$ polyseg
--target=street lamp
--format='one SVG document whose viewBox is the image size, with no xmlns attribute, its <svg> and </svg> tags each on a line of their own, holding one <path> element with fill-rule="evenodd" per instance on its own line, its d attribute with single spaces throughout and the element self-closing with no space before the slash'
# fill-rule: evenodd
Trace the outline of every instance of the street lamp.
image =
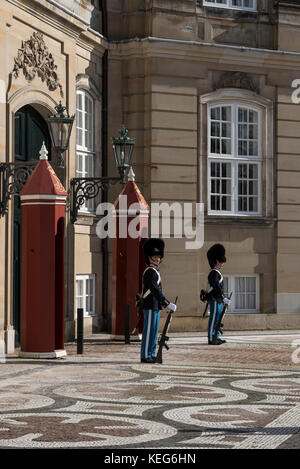
<svg viewBox="0 0 300 469">
<path fill-rule="evenodd" d="M 70 206 L 71 222 L 75 223 L 77 219 L 80 208 L 87 200 L 94 199 L 98 196 L 100 190 L 107 190 L 109 186 L 118 182 L 125 184 L 126 180 L 126 174 L 131 164 L 132 155 L 136 139 L 127 136 L 128 132 L 123 123 L 119 132 L 119 137 L 113 137 L 112 140 L 113 145 L 112 146 L 116 164 L 119 173 L 119 177 L 94 177 L 72 178 L 70 181 Z"/>
<path fill-rule="evenodd" d="M 122 182 L 125 183 L 126 172 L 129 168 L 131 163 L 131 159 L 136 139 L 135 138 L 131 138 L 127 136 L 128 132 L 123 123 L 119 132 L 119 137 L 112 137 L 113 146 L 112 144 L 113 152 L 115 157 L 116 165 L 118 169 Z"/>
<path fill-rule="evenodd" d="M 52 143 L 55 149 L 58 153 L 58 167 L 64 168 L 64 153 L 67 149 L 69 145 L 69 141 L 74 120 L 75 116 L 76 115 L 70 116 L 68 112 L 65 107 L 61 105 L 61 100 L 55 108 L 56 114 L 48 116 L 47 120 Z"/>
<path fill-rule="evenodd" d="M 117 137 L 112 137 L 112 147 L 116 165 L 119 173 L 119 177 L 94 177 L 72 178 L 70 181 L 70 208 L 71 222 L 75 223 L 77 219 L 80 208 L 88 200 L 96 198 L 101 190 L 107 190 L 110 185 L 118 183 L 126 184 L 126 174 L 131 164 L 131 160 L 136 139 L 128 137 L 128 132 L 123 123 Z M 18 194 L 33 171 L 37 161 L 19 163 L 0 163 L 0 217 L 5 215 L 8 211 L 8 202 L 13 194 Z M 70 116 L 65 107 L 60 102 L 55 108 L 57 113 L 48 117 L 49 130 L 51 137 L 52 143 L 59 155 L 58 167 L 64 167 L 64 158 L 63 154 L 68 148 L 70 136 L 75 116 Z"/>
</svg>

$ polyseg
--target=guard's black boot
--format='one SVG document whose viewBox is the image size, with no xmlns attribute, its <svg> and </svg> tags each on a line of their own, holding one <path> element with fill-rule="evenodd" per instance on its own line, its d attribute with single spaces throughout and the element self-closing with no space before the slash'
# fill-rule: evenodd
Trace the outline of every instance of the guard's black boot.
<svg viewBox="0 0 300 469">
<path fill-rule="evenodd" d="M 219 345 L 223 344 L 223 341 L 220 339 L 213 339 L 213 340 L 208 342 L 209 345 Z"/>
</svg>

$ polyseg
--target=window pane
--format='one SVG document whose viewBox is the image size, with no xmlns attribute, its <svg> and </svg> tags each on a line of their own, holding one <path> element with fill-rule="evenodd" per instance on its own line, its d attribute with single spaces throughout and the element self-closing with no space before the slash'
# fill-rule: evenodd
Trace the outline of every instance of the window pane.
<svg viewBox="0 0 300 469">
<path fill-rule="evenodd" d="M 247 141 L 245 141 L 239 140 L 238 149 L 238 154 L 241 156 L 247 156 L 248 152 L 248 148 Z"/>
<path fill-rule="evenodd" d="M 211 119 L 214 120 L 220 120 L 220 108 L 218 107 L 213 107 L 215 108 L 211 108 Z"/>
<path fill-rule="evenodd" d="M 227 121 L 231 122 L 231 107 L 227 106 L 226 107 L 222 107 L 222 119 L 223 121 Z"/>
<path fill-rule="evenodd" d="M 211 199 L 211 210 L 215 210 L 219 211 L 220 209 L 220 198 L 216 196 L 212 196 Z"/>
<path fill-rule="evenodd" d="M 258 198 L 256 197 L 251 197 L 253 198 L 249 198 L 249 212 L 258 212 Z"/>
<path fill-rule="evenodd" d="M 238 126 L 238 138 L 241 139 L 247 138 L 247 126 L 240 124 Z"/>
<path fill-rule="evenodd" d="M 238 156 L 258 156 L 259 152 L 258 145 L 258 112 L 250 109 L 244 108 L 238 108 Z"/>
<path fill-rule="evenodd" d="M 224 106 L 220 107 L 215 107 L 210 109 L 210 150 L 212 154 L 225 155 L 231 155 L 232 151 L 231 134 L 232 125 L 231 118 L 232 111 L 231 110 L 231 106 Z"/>
<path fill-rule="evenodd" d="M 231 163 L 211 162 L 211 180 L 210 184 L 211 198 L 211 210 L 220 211 L 218 210 L 231 211 Z"/>
<path fill-rule="evenodd" d="M 222 205 L 221 210 L 224 211 L 231 211 L 231 197 L 226 197 L 222 196 Z"/>
<path fill-rule="evenodd" d="M 76 308 L 84 308 L 83 299 L 83 281 L 81 280 L 76 280 Z"/>
<path fill-rule="evenodd" d="M 84 309 L 84 313 L 94 313 L 94 275 L 85 277 L 76 279 L 76 307 Z"/>
<path fill-rule="evenodd" d="M 214 153 L 215 153 L 219 154 L 220 152 L 220 140 L 212 139 L 211 142 L 211 152 Z"/>
<path fill-rule="evenodd" d="M 250 164 L 249 167 L 249 178 L 253 179 L 257 179 L 258 177 L 258 165 L 256 164 Z"/>
<path fill-rule="evenodd" d="M 230 155 L 231 153 L 231 141 L 226 139 L 227 140 L 223 139 L 222 140 L 222 154 Z"/>
<path fill-rule="evenodd" d="M 250 140 L 249 145 L 249 151 L 248 156 L 258 156 L 258 142 L 256 141 L 251 142 Z"/>
<path fill-rule="evenodd" d="M 238 210 L 241 212 L 258 212 L 258 164 L 252 164 L 248 163 L 242 164 L 242 163 L 238 165 Z"/>
<path fill-rule="evenodd" d="M 86 177 L 93 177 L 94 175 L 94 156 L 95 155 L 91 154 L 78 153 L 77 155 L 76 162 L 76 176 L 85 178 Z M 94 199 L 88 199 L 84 201 L 83 205 L 80 206 L 80 210 L 87 211 L 94 211 Z"/>
<path fill-rule="evenodd" d="M 222 124 L 222 137 L 232 138 L 231 137 L 231 124 L 223 123 Z"/>
<path fill-rule="evenodd" d="M 211 125 L 211 136 L 218 136 L 219 138 L 220 134 L 220 123 L 214 122 L 212 122 Z"/>
<path fill-rule="evenodd" d="M 258 123 L 258 115 L 257 111 L 249 110 L 249 122 L 252 123 L 252 122 L 254 123 Z"/>
<path fill-rule="evenodd" d="M 250 292 L 254 292 L 255 294 L 256 286 L 256 279 L 253 277 L 247 277 L 246 279 L 246 283 L 247 291 Z"/>
<path fill-rule="evenodd" d="M 77 102 L 76 117 L 77 139 L 77 145 L 90 150 L 93 150 L 94 134 L 94 124 L 93 126 L 94 119 L 93 100 L 87 92 L 83 91 L 78 91 L 77 94 L 76 104 Z"/>
<path fill-rule="evenodd" d="M 220 165 L 222 169 L 222 177 L 223 177 L 231 178 L 231 164 L 227 163 L 224 163 L 220 164 Z"/>
<path fill-rule="evenodd" d="M 230 294 L 229 291 L 229 278 L 227 277 L 223 277 L 224 289 L 224 293 L 225 297 L 227 297 L 228 298 Z"/>
<path fill-rule="evenodd" d="M 256 294 L 257 296 L 256 287 L 256 277 L 235 277 L 235 309 L 240 310 L 256 310 Z"/>
<path fill-rule="evenodd" d="M 83 294 L 83 281 L 81 280 L 77 280 L 76 282 L 77 290 L 77 294 L 78 296 L 82 296 Z"/>
<path fill-rule="evenodd" d="M 215 177 L 220 175 L 219 171 L 220 169 L 220 165 L 217 163 L 211 163 L 211 177 Z"/>
<path fill-rule="evenodd" d="M 245 109 L 239 108 L 238 113 L 238 121 L 241 122 L 247 122 L 247 109 Z"/>
</svg>

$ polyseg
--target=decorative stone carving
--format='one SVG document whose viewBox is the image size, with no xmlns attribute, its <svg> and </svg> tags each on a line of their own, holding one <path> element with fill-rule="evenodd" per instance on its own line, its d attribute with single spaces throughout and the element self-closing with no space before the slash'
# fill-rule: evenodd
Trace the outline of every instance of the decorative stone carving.
<svg viewBox="0 0 300 469">
<path fill-rule="evenodd" d="M 37 74 L 43 82 L 46 82 L 47 86 L 50 91 L 54 91 L 59 88 L 61 96 L 63 96 L 62 86 L 59 82 L 58 76 L 56 71 L 57 69 L 57 65 L 55 65 L 53 57 L 45 43 L 43 38 L 43 34 L 39 32 L 33 32 L 33 33 L 29 40 L 22 41 L 22 46 L 18 51 L 17 57 L 14 60 L 13 77 L 18 78 L 21 70 L 22 70 L 26 80 L 30 82 L 34 79 Z"/>
<path fill-rule="evenodd" d="M 238 88 L 245 89 L 253 91 L 257 93 L 259 91 L 258 90 L 253 81 L 249 76 L 249 75 L 243 72 L 225 72 L 221 77 L 218 83 L 217 84 L 217 88 Z"/>
</svg>

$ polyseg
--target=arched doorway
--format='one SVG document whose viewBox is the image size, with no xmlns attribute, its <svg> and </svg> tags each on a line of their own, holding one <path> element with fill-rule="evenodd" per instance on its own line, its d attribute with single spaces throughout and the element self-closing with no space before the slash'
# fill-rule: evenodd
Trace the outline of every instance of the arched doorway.
<svg viewBox="0 0 300 469">
<path fill-rule="evenodd" d="M 19 163 L 23 162 L 39 160 L 39 152 L 44 141 L 48 151 L 48 158 L 51 159 L 51 142 L 47 124 L 39 112 L 30 105 L 26 105 L 20 109 L 15 113 L 14 126 L 14 160 Z M 14 216 L 13 249 L 13 322 L 15 333 L 15 346 L 19 347 L 20 341 L 20 325 L 21 303 L 21 247 L 22 231 L 21 208 L 20 199 L 18 195 L 14 195 Z"/>
</svg>

